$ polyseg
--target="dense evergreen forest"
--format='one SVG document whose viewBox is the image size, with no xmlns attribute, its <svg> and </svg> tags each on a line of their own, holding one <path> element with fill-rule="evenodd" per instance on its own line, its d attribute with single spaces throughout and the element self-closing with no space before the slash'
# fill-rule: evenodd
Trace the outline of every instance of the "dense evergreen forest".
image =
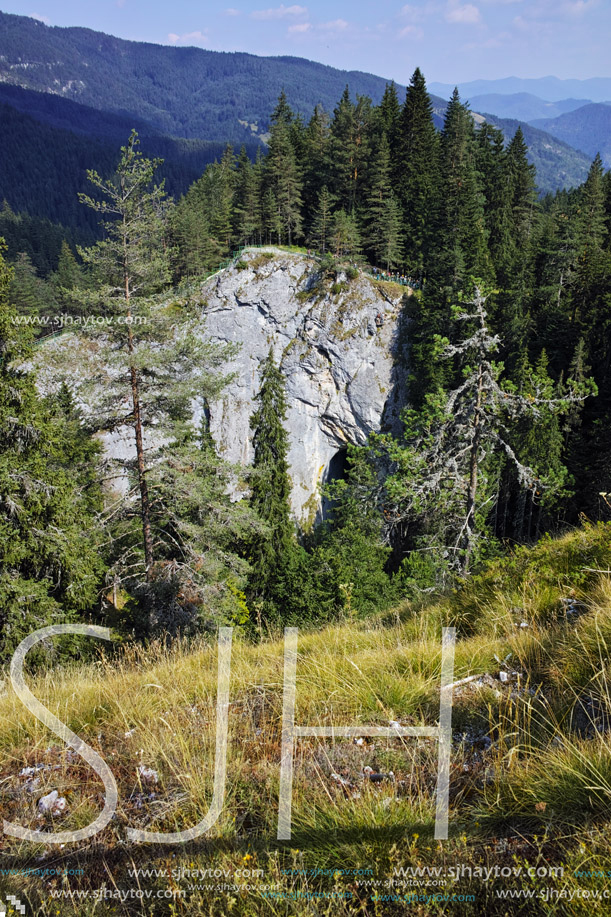
<svg viewBox="0 0 611 917">
<path fill-rule="evenodd" d="M 89 243 L 99 236 L 99 226 L 94 214 L 79 204 L 78 194 L 87 188 L 87 168 L 94 168 L 104 174 L 110 173 L 116 162 L 116 151 L 134 126 L 145 128 L 141 133 L 149 155 L 163 158 L 159 178 L 165 180 L 169 192 L 177 197 L 184 193 L 207 165 L 222 155 L 225 144 L 196 139 L 189 140 L 164 136 L 150 129 L 141 119 L 129 118 L 98 111 L 52 95 L 24 90 L 17 87 L 0 85 L 0 201 L 4 200 L 15 213 L 28 215 L 17 230 L 15 223 L 3 224 L 2 231 L 10 248 L 20 244 L 28 227 L 32 226 L 31 218 L 37 218 L 37 228 L 32 228 L 31 238 L 20 249 L 28 252 L 40 268 L 47 272 L 51 268 L 38 255 L 41 245 L 46 246 L 46 239 L 40 237 L 40 220 L 58 225 L 47 229 L 49 235 L 60 233 L 82 243 Z M 250 156 L 254 158 L 258 140 L 246 145 Z"/>
<path fill-rule="evenodd" d="M 0 370 L 0 597 L 1 651 L 5 656 L 27 630 L 52 620 L 83 617 L 110 622 L 126 636 L 199 632 L 227 620 L 255 633 L 268 625 L 364 614 L 477 573 L 488 559 L 587 517 L 608 519 L 611 476 L 611 177 L 597 156 L 582 187 L 540 199 L 520 128 L 509 143 L 490 123 L 478 127 L 456 91 L 448 106 L 442 131 L 437 132 L 423 75 L 416 69 L 403 101 L 389 84 L 380 105 L 345 91 L 330 117 L 320 107 L 306 124 L 282 93 L 271 117 L 269 148 L 254 159 L 229 147 L 175 203 L 154 183 L 158 164 L 143 157 L 132 134 L 113 178 L 91 172 L 92 193 L 80 201 L 105 221 L 105 239 L 79 251 L 50 233 L 42 245 L 5 252 L 0 279 L 2 336 Z M 311 533 L 297 533 L 290 519 L 284 381 L 271 353 L 264 366 L 252 426 L 255 460 L 251 469 L 232 470 L 217 455 L 206 423 L 206 406 L 222 391 L 227 348 L 201 343 L 194 334 L 198 309 L 184 291 L 243 245 L 307 246 L 317 252 L 319 283 L 354 279 L 365 265 L 410 283 L 398 329 L 406 341 L 409 396 L 400 437 L 383 430 L 364 447 L 351 448 L 347 475 L 329 486 L 331 517 Z M 15 317 L 83 311 L 146 318 L 141 328 L 119 322 L 96 341 L 117 373 L 95 420 L 82 418 L 67 389 L 52 401 L 38 394 L 29 364 L 34 348 L 33 330 Z M 108 507 L 101 496 L 105 466 L 90 434 L 123 423 L 133 426 L 135 451 L 128 497 Z M 164 431 L 163 446 L 145 453 L 142 433 L 151 422 Z M 232 503 L 227 484 L 237 474 L 250 497 Z M 202 402 L 202 424 L 194 430 L 187 407 L 194 396 Z M 4 207 L 1 226 L 28 220 Z"/>
</svg>

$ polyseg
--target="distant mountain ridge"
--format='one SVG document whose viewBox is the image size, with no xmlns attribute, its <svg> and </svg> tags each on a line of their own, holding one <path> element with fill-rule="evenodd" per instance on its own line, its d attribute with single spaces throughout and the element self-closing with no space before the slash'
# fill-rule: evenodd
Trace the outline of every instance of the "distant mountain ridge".
<svg viewBox="0 0 611 917">
<path fill-rule="evenodd" d="M 526 78 L 510 77 L 493 80 L 476 80 L 457 84 L 461 96 L 469 101 L 475 96 L 496 93 L 506 95 L 518 93 L 529 93 L 551 102 L 558 102 L 568 98 L 599 102 L 611 100 L 611 77 L 604 77 L 581 80 L 577 79 L 560 79 L 553 76 L 539 78 Z M 454 88 L 454 84 L 434 82 L 429 85 L 429 90 L 445 99 L 449 99 Z"/>
<path fill-rule="evenodd" d="M 91 167 L 103 173 L 111 169 L 132 127 L 138 129 L 144 155 L 161 157 L 168 191 L 178 197 L 203 171 L 206 164 L 220 157 L 225 144 L 244 145 L 253 159 L 282 87 L 292 108 L 307 118 L 318 102 L 330 112 L 336 107 L 347 82 L 353 95 L 366 94 L 376 103 L 380 101 L 387 81 L 371 74 L 342 71 L 295 57 L 262 58 L 247 54 L 227 54 L 194 48 L 175 48 L 125 41 L 85 29 L 48 27 L 34 19 L 0 13 L 0 203 L 5 198 L 13 209 L 44 217 L 89 234 L 96 229 L 91 214 L 85 217 L 76 192 L 88 190 L 86 170 Z M 522 124 L 542 192 L 581 183 L 590 164 L 586 156 L 549 135 Z M 432 95 L 435 126 L 441 129 L 447 102 Z M 493 117 L 509 141 L 521 122 Z M 406 88 L 397 86 L 401 103 Z"/>
<path fill-rule="evenodd" d="M 545 119 L 533 121 L 533 126 L 541 129 L 576 148 L 583 150 L 591 159 L 599 152 L 604 163 L 607 168 L 611 167 L 611 105 L 602 103 L 592 103 L 553 119 Z"/>
<path fill-rule="evenodd" d="M 508 95 L 497 93 L 492 93 L 473 97 L 468 100 L 470 106 L 473 110 L 490 112 L 500 117 L 516 119 L 522 121 L 531 122 L 537 119 L 553 119 L 567 112 L 583 107 L 590 100 L 576 99 L 565 99 L 558 102 L 551 102 L 540 98 L 530 93 L 516 93 Z"/>
</svg>

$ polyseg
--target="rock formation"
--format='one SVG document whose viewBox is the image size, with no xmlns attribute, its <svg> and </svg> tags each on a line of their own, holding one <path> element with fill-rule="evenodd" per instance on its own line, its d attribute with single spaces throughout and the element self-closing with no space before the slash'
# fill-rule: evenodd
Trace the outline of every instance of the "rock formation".
<svg viewBox="0 0 611 917">
<path fill-rule="evenodd" d="M 237 374 L 219 403 L 211 405 L 211 432 L 222 454 L 230 461 L 248 465 L 252 458 L 249 422 L 259 384 L 259 366 L 271 347 L 286 379 L 288 414 L 286 424 L 290 439 L 289 461 L 292 480 L 292 509 L 297 520 L 306 528 L 313 522 L 320 508 L 319 484 L 341 473 L 347 443 L 364 444 L 369 432 L 396 425 L 402 385 L 400 366 L 398 323 L 404 288 L 375 280 L 361 273 L 351 281 L 344 272 L 335 279 L 322 278 L 315 259 L 270 248 L 248 250 L 234 266 L 209 279 L 201 288 L 206 335 L 212 339 L 241 344 L 240 352 L 228 368 Z"/>
</svg>

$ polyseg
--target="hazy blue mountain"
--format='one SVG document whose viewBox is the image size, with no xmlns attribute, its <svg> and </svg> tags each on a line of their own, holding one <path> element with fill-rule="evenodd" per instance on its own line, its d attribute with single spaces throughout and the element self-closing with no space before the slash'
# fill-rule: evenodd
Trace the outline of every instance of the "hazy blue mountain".
<svg viewBox="0 0 611 917">
<path fill-rule="evenodd" d="M 574 79 L 560 79 L 553 76 L 543 78 L 527 79 L 512 77 L 495 80 L 478 80 L 457 84 L 461 97 L 470 100 L 477 96 L 485 94 L 500 94 L 507 95 L 525 92 L 553 102 L 569 99 L 578 99 L 600 102 L 611 99 L 611 77 L 595 78 L 582 80 Z M 455 84 L 431 83 L 429 87 L 430 91 L 449 100 Z"/>
<path fill-rule="evenodd" d="M 483 116 L 490 123 L 500 128 L 508 141 L 514 135 L 517 129 L 521 126 L 529 151 L 529 160 L 535 165 L 537 172 L 537 185 L 542 192 L 553 192 L 558 189 L 574 187 L 585 181 L 591 162 L 591 157 L 555 137 L 529 124 L 512 119 L 504 119 L 487 113 Z"/>
<path fill-rule="evenodd" d="M 611 168 L 611 104 L 597 104 L 593 103 L 553 119 L 534 120 L 533 125 L 543 130 L 576 148 L 583 150 L 592 158 L 599 152 L 606 166 Z"/>
<path fill-rule="evenodd" d="M 500 117 L 511 118 L 523 121 L 530 121 L 543 118 L 555 118 L 562 114 L 576 109 L 588 103 L 581 99 L 567 99 L 557 102 L 547 101 L 529 93 L 518 93 L 507 95 L 493 93 L 485 95 L 480 95 L 469 99 L 469 103 L 472 109 L 479 112 L 483 111 L 490 112 Z"/>
</svg>

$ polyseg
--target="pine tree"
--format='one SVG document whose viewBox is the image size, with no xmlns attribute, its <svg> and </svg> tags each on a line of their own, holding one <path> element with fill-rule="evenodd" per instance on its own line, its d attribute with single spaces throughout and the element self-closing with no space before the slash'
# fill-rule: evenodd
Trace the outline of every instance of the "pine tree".
<svg viewBox="0 0 611 917">
<path fill-rule="evenodd" d="M 487 247 L 487 238 L 483 207 L 483 197 L 476 168 L 475 132 L 470 112 L 461 102 L 456 89 L 447 108 L 441 140 L 441 183 L 440 188 L 441 200 L 440 217 L 437 229 L 438 263 L 435 271 L 442 283 L 457 292 L 469 276 L 490 278 L 492 270 Z"/>
<path fill-rule="evenodd" d="M 147 298 L 165 288 L 169 281 L 169 263 L 161 243 L 162 227 L 160 216 L 164 194 L 161 185 L 148 190 L 159 161 L 144 159 L 138 149 L 137 133 L 133 131 L 122 153 L 115 175 L 110 181 L 105 181 L 94 171 L 88 171 L 88 178 L 102 197 L 101 201 L 82 194 L 81 201 L 94 210 L 112 219 L 105 221 L 106 239 L 93 248 L 80 253 L 86 263 L 97 270 L 106 283 L 91 296 L 86 295 L 85 300 L 98 300 L 125 322 L 114 326 L 119 348 L 128 352 L 124 371 L 129 383 L 133 426 L 136 449 L 146 580 L 151 578 L 154 561 L 141 406 L 142 363 L 139 358 L 133 329 L 133 318 L 149 319 Z"/>
<path fill-rule="evenodd" d="M 309 238 L 311 244 L 324 254 L 327 250 L 331 238 L 333 225 L 333 213 L 334 197 L 325 185 L 321 188 L 319 193 L 317 207 L 314 213 Z"/>
<path fill-rule="evenodd" d="M 65 239 L 62 244 L 57 267 L 51 278 L 51 283 L 55 297 L 62 310 L 67 311 L 73 310 L 75 305 L 71 292 L 75 288 L 82 287 L 85 282 L 83 270 L 77 261 L 74 252 Z"/>
<path fill-rule="evenodd" d="M 334 250 L 334 254 L 336 258 L 359 257 L 361 250 L 361 240 L 355 216 L 341 209 L 334 214 L 331 238 L 330 240 Z"/>
<path fill-rule="evenodd" d="M 262 203 L 262 225 L 264 238 L 266 243 L 270 244 L 274 242 L 280 245 L 281 241 L 283 228 L 275 194 L 271 187 L 267 187 L 264 192 Z"/>
<path fill-rule="evenodd" d="M 305 135 L 305 145 L 303 161 L 304 186 L 303 191 L 304 213 L 308 237 L 311 232 L 313 216 L 316 211 L 321 189 L 330 184 L 329 153 L 330 133 L 329 116 L 320 105 L 317 105 L 307 127 Z"/>
<path fill-rule="evenodd" d="M 606 221 L 603 169 L 601 160 L 598 154 L 590 169 L 587 180 L 580 191 L 575 218 L 575 230 L 576 260 L 572 291 L 573 305 L 571 323 L 576 332 L 585 339 L 588 350 L 588 359 L 592 361 L 594 369 L 603 366 L 608 370 L 611 349 L 608 345 L 608 331 L 611 326 L 611 310 L 610 301 L 611 254 L 607 246 L 608 235 Z"/>
<path fill-rule="evenodd" d="M 392 81 L 386 84 L 384 94 L 378 110 L 378 119 L 379 123 L 378 134 L 386 134 L 390 150 L 396 150 L 398 146 L 399 142 L 401 119 L 401 108 L 399 102 L 395 83 Z"/>
<path fill-rule="evenodd" d="M 273 115 L 268 156 L 266 162 L 268 189 L 272 191 L 277 211 L 277 224 L 283 236 L 288 242 L 289 246 L 302 234 L 302 194 L 303 184 L 292 139 L 293 117 L 283 92 Z"/>
<path fill-rule="evenodd" d="M 212 237 L 208 215 L 208 208 L 201 184 L 196 183 L 173 209 L 171 216 L 171 236 L 175 246 L 173 265 L 173 273 L 177 279 L 195 277 L 213 269 L 218 265 L 222 253 L 219 244 Z"/>
<path fill-rule="evenodd" d="M 9 301 L 21 315 L 48 317 L 50 322 L 46 329 L 46 333 L 58 329 L 53 323 L 54 314 L 58 308 L 54 299 L 52 287 L 39 278 L 30 258 L 26 253 L 22 252 L 18 256 L 13 266 L 13 276 L 8 293 Z"/>
<path fill-rule="evenodd" d="M 97 389 L 96 419 L 101 429 L 130 428 L 135 451 L 134 471 L 141 533 L 138 538 L 133 528 L 133 507 L 129 500 L 123 506 L 123 525 L 114 542 L 113 568 L 129 590 L 142 597 L 148 629 L 156 627 L 163 603 L 153 585 L 161 574 L 155 551 L 161 537 L 155 531 L 155 514 L 149 479 L 160 458 L 161 442 L 175 440 L 177 425 L 188 420 L 191 401 L 197 395 L 213 400 L 224 383 L 217 372 L 228 352 L 219 346 L 206 343 L 195 333 L 197 317 L 186 302 L 180 302 L 180 312 L 168 305 L 169 253 L 164 244 L 164 193 L 162 185 L 150 187 L 157 163 L 143 158 L 138 149 L 135 131 L 123 151 L 115 175 L 107 182 L 93 172 L 88 173 L 101 199 L 82 196 L 82 201 L 103 215 L 106 238 L 81 254 L 95 284 L 79 293 L 80 300 L 95 314 L 100 309 L 108 320 L 102 325 L 94 321 L 86 329 L 97 341 L 86 386 Z"/>
<path fill-rule="evenodd" d="M 528 160 L 528 152 L 521 126 L 517 130 L 508 146 L 506 154 L 506 167 L 511 201 L 513 240 L 517 250 L 521 252 L 528 252 L 530 244 L 536 211 L 536 185 L 535 170 Z"/>
<path fill-rule="evenodd" d="M 60 400 L 45 405 L 38 394 L 32 370 L 23 368 L 33 363 L 32 336 L 28 327 L 16 323 L 17 312 L 8 302 L 7 292 L 12 276 L 2 257 L 4 246 L 0 239 L 0 658 L 4 660 L 27 634 L 44 625 L 77 619 L 80 615 L 94 611 L 104 568 L 97 550 L 100 534 L 96 514 L 100 510 L 99 493 L 92 470 L 98 451 L 83 433 L 62 413 Z"/>
<path fill-rule="evenodd" d="M 236 162 L 233 148 L 228 144 L 219 163 L 216 163 L 207 170 L 210 179 L 208 187 L 208 208 L 210 233 L 219 245 L 219 257 L 225 257 L 231 252 L 233 241 L 233 207 L 236 177 Z"/>
<path fill-rule="evenodd" d="M 483 200 L 477 169 L 476 140 L 471 114 L 460 101 L 459 95 L 456 89 L 448 105 L 440 143 L 438 205 L 434 210 L 433 236 L 429 252 L 427 276 L 422 298 L 412 297 L 406 308 L 407 314 L 413 321 L 410 337 L 410 372 L 409 381 L 410 399 L 413 405 L 422 407 L 427 393 L 455 383 L 454 367 L 450 361 L 439 361 L 436 357 L 436 336 L 449 337 L 452 328 L 451 311 L 457 296 L 470 277 L 476 276 L 491 280 L 492 268 L 488 252 Z"/>
<path fill-rule="evenodd" d="M 237 169 L 235 195 L 233 211 L 234 215 L 234 234 L 237 241 L 240 246 L 255 243 L 260 238 L 261 228 L 261 205 L 259 176 L 248 157 L 245 147 L 242 147 L 238 161 Z"/>
<path fill-rule="evenodd" d="M 375 118 L 371 99 L 367 96 L 357 95 L 357 100 L 355 108 L 355 147 L 356 151 L 353 174 L 351 212 L 359 216 L 364 204 L 365 191 L 370 181 L 370 168 L 372 148 L 372 130 Z"/>
<path fill-rule="evenodd" d="M 374 495 L 379 489 L 378 469 L 368 448 L 348 446 L 346 476 L 323 487 L 328 513 L 327 519 L 314 535 L 310 558 L 311 602 L 321 616 L 330 617 L 339 613 L 350 616 L 367 614 L 391 604 L 396 595 L 391 579 L 385 569 L 391 550 L 384 538 L 382 513 Z"/>
<path fill-rule="evenodd" d="M 266 530 L 249 505 L 248 500 L 232 500 L 231 486 L 239 472 L 217 455 L 211 437 L 205 399 L 200 430 L 196 431 L 191 423 L 175 427 L 176 438 L 161 450 L 159 459 L 150 470 L 152 524 L 156 535 L 156 572 L 155 587 L 157 611 L 155 629 L 164 636 L 187 636 L 212 630 L 221 624 L 243 625 L 247 623 L 249 612 L 244 591 L 250 569 L 245 557 L 249 545 L 264 537 Z"/>
<path fill-rule="evenodd" d="M 390 443 L 389 457 L 396 469 L 386 482 L 387 500 L 386 513 L 394 526 L 421 524 L 428 536 L 427 546 L 447 558 L 447 570 L 464 575 L 479 554 L 490 547 L 490 519 L 498 499 L 499 459 L 511 465 L 521 487 L 532 493 L 558 486 L 555 468 L 547 465 L 540 471 L 524 463 L 512 446 L 511 433 L 525 417 L 548 420 L 552 414 L 565 413 L 572 403 L 581 401 L 595 389 L 590 382 L 580 386 L 573 382 L 560 396 L 551 396 L 547 375 L 534 379 L 531 391 L 521 392 L 509 383 L 501 384 L 500 377 L 503 367 L 492 359 L 502 342 L 490 329 L 485 308 L 486 297 L 477 286 L 473 300 L 464 307 L 455 307 L 453 320 L 469 328 L 457 344 L 440 337 L 436 341 L 437 360 L 459 360 L 462 379 L 447 395 L 442 389 L 429 392 L 420 411 L 410 409 L 406 414 L 405 445 Z"/>
<path fill-rule="evenodd" d="M 512 225 L 512 194 L 507 167 L 504 137 L 501 131 L 485 121 L 479 128 L 477 134 L 477 170 L 481 178 L 481 184 L 485 202 L 484 209 L 490 255 L 499 284 L 506 286 L 511 275 L 513 252 Z"/>
<path fill-rule="evenodd" d="M 329 146 L 329 170 L 331 177 L 331 186 L 337 197 L 339 207 L 349 213 L 353 211 L 355 205 L 356 195 L 355 183 L 357 178 L 356 115 L 355 107 L 351 100 L 348 85 L 343 94 L 335 110 L 331 126 L 331 138 Z"/>
</svg>

